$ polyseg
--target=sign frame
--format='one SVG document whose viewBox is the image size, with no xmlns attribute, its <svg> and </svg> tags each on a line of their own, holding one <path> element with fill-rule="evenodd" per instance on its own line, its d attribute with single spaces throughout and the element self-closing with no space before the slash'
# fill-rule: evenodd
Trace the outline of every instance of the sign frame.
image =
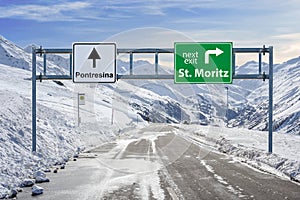
<svg viewBox="0 0 300 200">
<path fill-rule="evenodd" d="M 236 58 L 236 54 L 243 53 L 258 54 L 258 74 L 235 74 L 235 64 L 233 64 L 234 74 L 233 79 L 254 80 L 261 80 L 265 81 L 267 78 L 269 81 L 269 90 L 268 94 L 269 98 L 269 108 L 268 133 L 269 131 L 268 140 L 268 152 L 272 154 L 273 148 L 273 59 L 274 51 L 273 46 L 266 47 L 263 44 L 263 47 L 239 48 L 233 48 L 233 63 L 235 63 Z M 32 121 L 32 152 L 37 152 L 37 85 L 37 80 L 40 80 L 41 83 L 43 79 L 44 80 L 72 80 L 72 67 L 70 64 L 70 74 L 66 75 L 46 75 L 47 61 L 47 54 L 70 54 L 70 60 L 72 60 L 72 48 L 62 49 L 56 49 L 41 48 L 32 47 L 32 75 L 31 79 L 32 85 L 32 105 Z M 156 66 L 158 66 L 158 53 L 172 53 L 174 56 L 174 49 L 161 49 L 157 48 L 151 49 L 142 49 L 138 50 L 135 48 L 131 48 L 129 49 L 118 49 L 118 53 L 125 53 L 130 55 L 130 58 L 133 58 L 133 53 L 155 53 Z M 118 79 L 174 79 L 174 75 L 134 75 L 118 75 Z M 37 55 L 43 55 L 44 59 L 43 71 L 44 73 L 37 74 Z M 266 55 L 264 54 L 268 54 L 268 75 L 264 71 L 262 74 L 262 55 Z M 133 59 L 130 59 L 130 64 L 132 67 Z"/>
<path fill-rule="evenodd" d="M 110 42 L 74 42 L 72 45 L 72 77 L 73 83 L 115 83 L 117 80 L 117 69 L 116 65 L 117 65 L 116 59 L 117 51 L 116 43 Z M 96 63 L 98 59 L 102 59 L 98 52 L 97 53 L 96 47 L 101 46 L 112 46 L 113 51 L 111 57 L 112 55 L 112 57 L 111 61 L 110 59 L 108 60 L 111 62 L 105 61 L 112 64 L 112 69 L 111 67 L 112 72 L 99 71 L 97 72 L 91 73 L 96 76 L 99 77 L 97 80 L 92 79 L 91 81 L 85 81 L 83 80 L 79 81 L 75 78 L 77 70 L 76 72 L 77 65 L 76 67 L 77 61 L 76 50 L 76 46 L 91 46 L 91 51 L 86 59 L 92 59 L 92 67 L 90 68 L 96 68 Z M 105 80 L 101 81 L 101 80 L 102 76 L 106 76 L 107 74 L 111 76 L 111 74 L 114 78 L 110 81 Z M 108 65 L 104 65 L 105 68 Z M 96 50 L 96 54 L 95 56 L 95 52 Z M 100 66 L 100 70 L 102 69 Z"/>
</svg>

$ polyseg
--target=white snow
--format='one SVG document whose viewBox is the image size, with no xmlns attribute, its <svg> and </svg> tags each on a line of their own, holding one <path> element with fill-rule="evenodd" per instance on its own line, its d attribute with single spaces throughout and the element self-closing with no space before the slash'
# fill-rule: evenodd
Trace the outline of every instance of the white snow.
<svg viewBox="0 0 300 200">
<path fill-rule="evenodd" d="M 43 194 L 44 190 L 41 186 L 34 185 L 33 187 L 32 185 L 32 194 L 33 196 Z"/>
<path fill-rule="evenodd" d="M 191 125 L 180 124 L 178 133 L 199 143 L 212 146 L 239 159 L 246 159 L 248 164 L 262 169 L 289 176 L 300 181 L 300 106 L 299 102 L 300 94 L 300 72 L 299 68 L 300 58 L 296 58 L 280 65 L 276 65 L 274 69 L 274 123 L 276 131 L 274 135 L 274 154 L 268 155 L 267 150 L 267 132 L 250 130 L 240 127 L 249 127 L 254 123 L 253 129 L 263 129 L 266 125 L 266 112 L 268 84 L 263 82 L 234 81 L 234 85 L 226 85 L 229 89 L 229 110 L 236 113 L 236 117 L 230 121 L 230 126 L 237 126 L 241 128 L 223 128 L 226 110 L 226 92 L 223 85 L 174 85 L 173 81 L 154 80 L 150 81 L 119 81 L 115 84 L 74 84 L 70 81 L 60 81 L 65 85 L 61 86 L 51 81 L 37 82 L 37 152 L 31 154 L 31 55 L 4 38 L 0 37 L 0 97 L 1 101 L 0 118 L 0 198 L 9 192 L 9 188 L 19 186 L 23 180 L 29 179 L 35 171 L 48 169 L 56 163 L 62 163 L 84 148 L 88 149 L 105 142 L 116 140 L 117 146 L 100 161 L 107 164 L 112 168 L 126 172 L 128 175 L 118 179 L 112 177 L 111 171 L 107 171 L 107 176 L 103 183 L 103 192 L 136 182 L 143 186 L 140 190 L 141 196 L 147 196 L 150 189 L 156 199 L 163 199 L 163 192 L 160 187 L 157 169 L 161 168 L 161 163 L 133 158 L 120 159 L 123 155 L 123 151 L 130 142 L 135 140 L 139 128 L 147 126 L 149 121 L 163 123 L 198 123 L 209 124 L 209 126 Z M 52 56 L 47 63 L 49 74 L 68 74 L 67 63 L 62 57 Z M 133 66 L 140 66 L 135 72 L 151 73 L 153 65 L 145 61 L 136 61 Z M 86 93 L 86 104 L 79 107 L 81 123 L 78 128 L 77 119 L 77 93 Z M 236 71 L 243 73 L 252 73 L 257 63 L 250 62 Z M 149 140 L 155 151 L 155 146 L 153 134 L 145 132 L 144 139 Z M 124 74 L 128 72 L 128 62 L 118 61 Z M 38 74 L 42 67 L 43 59 L 37 56 L 38 68 Z M 119 152 L 117 159 L 112 161 L 111 157 L 115 152 Z M 255 109 L 253 113 L 248 110 L 242 110 L 247 107 Z M 160 72 L 169 74 L 160 65 Z M 126 136 L 128 140 L 117 139 Z M 144 177 L 148 178 L 149 182 L 145 181 Z"/>
<path fill-rule="evenodd" d="M 208 145 L 212 148 L 236 157 L 242 159 L 250 165 L 261 170 L 270 172 L 279 176 L 290 177 L 300 182 L 300 137 L 296 135 L 285 134 L 284 132 L 275 132 L 273 136 L 273 154 L 268 154 L 268 132 L 257 131 L 239 128 L 214 127 L 212 126 L 186 125 L 179 125 L 180 129 L 177 133 L 189 138 L 193 138 L 197 143 Z M 208 165 L 207 167 L 208 170 L 212 171 Z"/>
<path fill-rule="evenodd" d="M 207 164 L 205 160 L 201 160 L 201 165 L 202 163 L 203 167 L 204 165 L 207 170 L 208 171 L 212 173 L 215 173 L 213 169 L 210 165 Z"/>
<path fill-rule="evenodd" d="M 158 170 L 162 169 L 162 164 L 157 161 L 152 161 L 149 154 L 145 154 L 124 157 L 124 153 L 131 153 L 129 152 L 124 152 L 129 144 L 138 142 L 142 139 L 149 140 L 152 145 L 152 141 L 156 140 L 160 134 L 153 136 L 152 134 L 146 135 L 141 135 L 134 132 L 133 134 L 137 138 L 133 139 L 120 139 L 116 141 L 116 147 L 106 153 L 101 154 L 97 159 L 105 169 L 104 171 L 107 171 L 104 179 L 100 183 L 101 187 L 100 196 L 110 193 L 121 188 L 125 186 L 129 186 L 136 183 L 139 189 L 138 195 L 143 199 L 149 199 L 149 191 L 151 191 L 153 195 L 156 199 L 164 199 L 164 192 L 160 186 L 160 179 L 158 174 Z"/>
<path fill-rule="evenodd" d="M 208 171 L 213 174 L 215 179 L 220 183 L 224 185 L 228 190 L 230 192 L 234 194 L 238 195 L 239 198 L 245 197 L 247 196 L 242 194 L 243 189 L 242 189 L 237 186 L 235 187 L 237 188 L 235 188 L 225 180 L 220 175 L 216 174 L 213 168 L 213 167 L 206 163 L 208 162 L 204 160 L 201 160 L 201 163 L 207 170 Z"/>
<path fill-rule="evenodd" d="M 34 179 L 24 179 L 21 184 L 20 186 L 23 187 L 30 187 L 34 185 L 35 181 Z"/>
<path fill-rule="evenodd" d="M 273 80 L 274 84 L 273 103 L 274 101 L 274 117 L 273 115 L 274 123 L 274 130 L 282 130 L 283 132 L 295 134 L 300 136 L 300 106 L 299 102 L 300 96 L 300 57 L 288 61 L 279 65 L 274 65 L 274 76 Z M 251 112 L 247 113 L 247 110 L 241 110 L 240 116 L 241 114 L 244 119 L 239 118 L 237 121 L 241 120 L 245 123 L 244 127 L 249 127 L 260 130 L 266 129 L 267 121 L 268 95 L 268 82 L 266 79 L 265 83 L 260 85 L 259 87 L 251 88 L 251 81 L 246 81 L 251 89 L 251 93 L 246 96 L 247 100 L 248 112 L 250 107 L 256 112 Z M 234 119 L 230 123 L 235 124 Z M 243 87 L 248 89 L 248 86 Z"/>
<path fill-rule="evenodd" d="M 9 191 L 7 188 L 19 186 L 23 180 L 32 176 L 35 171 L 49 169 L 54 163 L 62 163 L 76 153 L 78 149 L 83 147 L 87 148 L 101 143 L 107 141 L 111 141 L 129 122 L 134 121 L 125 113 L 119 120 L 119 124 L 112 127 L 110 123 L 111 115 L 107 110 L 111 110 L 111 98 L 113 90 L 106 87 L 97 90 L 92 86 L 75 85 L 70 81 L 61 81 L 65 86 L 61 86 L 51 81 L 37 82 L 37 153 L 31 153 L 31 72 L 23 68 L 23 63 L 29 63 L 28 66 L 30 66 L 31 55 L 23 52 L 21 49 L 3 39 L 1 42 L 4 52 L 7 48 L 8 59 L 2 58 L 1 62 L 6 61 L 9 63 L 10 53 L 15 58 L 24 61 L 15 63 L 14 67 L 9 66 L 4 64 L 0 64 L 0 96 L 1 100 L 0 119 L 0 158 L 0 164 L 1 168 L 0 179 L 0 193 L 4 195 Z M 86 94 L 88 99 L 85 105 L 80 107 L 80 114 L 83 121 L 80 127 L 77 127 L 77 93 L 83 90 Z M 51 71 L 51 65 L 49 64 L 49 74 Z M 123 103 L 119 107 L 125 107 Z M 63 70 L 58 74 L 65 73 Z M 12 54 L 15 50 L 16 54 Z"/>
</svg>

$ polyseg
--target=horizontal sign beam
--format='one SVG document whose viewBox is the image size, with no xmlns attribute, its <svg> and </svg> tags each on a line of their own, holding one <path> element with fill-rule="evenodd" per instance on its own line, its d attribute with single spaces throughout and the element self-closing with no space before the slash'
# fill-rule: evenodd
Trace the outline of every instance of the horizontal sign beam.
<svg viewBox="0 0 300 200">
<path fill-rule="evenodd" d="M 119 75 L 118 73 L 117 78 L 118 79 L 160 79 L 170 79 L 170 80 L 174 79 L 174 75 L 169 74 L 161 75 Z M 36 80 L 70 80 L 73 78 L 69 75 L 37 75 Z M 257 74 L 240 74 L 239 75 L 235 75 L 234 74 L 233 79 L 269 79 L 269 75 Z"/>
<path fill-rule="evenodd" d="M 72 49 L 35 49 L 35 52 L 38 54 L 67 54 L 72 53 Z"/>
<path fill-rule="evenodd" d="M 269 53 L 270 51 L 270 49 L 268 48 L 233 48 L 233 52 L 236 53 Z"/>
<path fill-rule="evenodd" d="M 165 74 L 167 75 L 117 75 L 117 79 L 174 79 L 174 75 L 169 75 Z"/>
<path fill-rule="evenodd" d="M 72 76 L 68 75 L 37 75 L 36 78 L 36 80 L 68 80 L 72 79 Z"/>
<path fill-rule="evenodd" d="M 174 79 L 174 75 L 117 75 L 117 79 L 172 79 L 170 80 Z M 234 75 L 233 78 L 234 79 L 250 79 L 248 80 L 255 79 L 269 79 L 269 75 L 257 74 L 242 74 L 238 75 Z"/>
<path fill-rule="evenodd" d="M 131 48 L 118 48 L 117 51 L 117 53 L 174 53 L 174 48 L 160 48 L 162 49 L 156 48 L 137 49 Z M 270 52 L 269 48 L 233 48 L 233 52 L 236 53 L 268 53 Z M 72 53 L 72 49 L 35 49 L 35 52 L 38 54 L 65 54 Z"/>
<path fill-rule="evenodd" d="M 235 75 L 234 74 L 233 79 L 264 79 L 262 80 L 266 79 L 269 79 L 269 75 L 265 74 L 237 74 L 239 75 Z"/>
<path fill-rule="evenodd" d="M 117 53 L 174 53 L 174 48 L 161 48 L 163 49 L 155 48 L 147 48 L 139 49 L 127 48 L 129 49 L 123 48 L 119 48 L 118 50 L 117 48 Z"/>
</svg>

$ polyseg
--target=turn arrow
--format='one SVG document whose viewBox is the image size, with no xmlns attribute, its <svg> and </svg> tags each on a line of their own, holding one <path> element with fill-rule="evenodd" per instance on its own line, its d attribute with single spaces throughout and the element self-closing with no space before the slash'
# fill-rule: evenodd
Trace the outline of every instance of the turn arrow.
<svg viewBox="0 0 300 200">
<path fill-rule="evenodd" d="M 96 68 L 96 61 L 97 59 L 101 59 L 101 58 L 96 49 L 94 47 L 93 49 L 88 58 L 88 59 L 92 59 L 93 61 L 93 68 Z"/>
<path fill-rule="evenodd" d="M 207 50 L 205 53 L 205 64 L 209 64 L 209 56 L 213 54 L 217 56 L 221 55 L 223 52 L 222 50 L 216 47 L 216 49 L 214 50 Z"/>
</svg>

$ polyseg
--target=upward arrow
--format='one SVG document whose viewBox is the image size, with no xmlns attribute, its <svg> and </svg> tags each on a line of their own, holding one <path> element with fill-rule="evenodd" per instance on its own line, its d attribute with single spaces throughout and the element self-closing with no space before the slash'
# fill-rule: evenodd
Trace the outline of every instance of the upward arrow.
<svg viewBox="0 0 300 200">
<path fill-rule="evenodd" d="M 88 59 L 92 59 L 93 61 L 93 68 L 96 68 L 96 59 L 101 59 L 101 58 L 96 49 L 94 47 L 93 49 L 88 58 Z"/>
</svg>

